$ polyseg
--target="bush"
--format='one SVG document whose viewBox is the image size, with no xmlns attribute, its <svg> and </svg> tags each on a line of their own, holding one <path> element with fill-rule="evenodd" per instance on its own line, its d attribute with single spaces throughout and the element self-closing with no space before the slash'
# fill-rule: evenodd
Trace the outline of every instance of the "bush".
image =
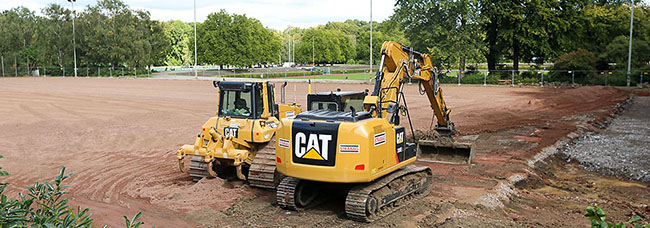
<svg viewBox="0 0 650 228">
<path fill-rule="evenodd" d="M 351 69 L 337 70 L 333 70 L 332 69 L 331 74 L 341 74 L 358 73 L 363 73 L 368 72 L 371 70 L 367 68 L 365 69 Z"/>
<path fill-rule="evenodd" d="M 576 83 L 585 84 L 602 84 L 599 79 L 596 70 L 596 65 L 599 59 L 594 54 L 584 49 L 579 49 L 572 52 L 559 56 L 554 61 L 553 70 L 563 71 L 565 72 L 551 72 L 549 76 L 549 81 L 560 81 L 571 82 L 572 74 L 567 73 L 566 71 L 575 71 L 575 79 Z"/>
<path fill-rule="evenodd" d="M 486 72 L 471 71 L 467 73 L 466 73 L 462 79 L 461 77 L 461 84 L 483 84 L 485 80 L 487 80 L 487 84 L 497 84 L 498 80 L 497 75 L 495 75 L 489 74 L 486 79 L 485 74 Z M 456 78 L 456 82 L 457 84 L 457 80 Z"/>
<path fill-rule="evenodd" d="M 318 75 L 322 75 L 322 71 L 302 71 L 300 72 L 285 72 L 263 73 L 248 73 L 238 74 L 216 75 L 213 76 L 217 77 L 227 77 L 248 78 L 260 78 L 261 74 L 265 78 L 275 78 L 288 77 L 303 76 Z"/>
<path fill-rule="evenodd" d="M 439 76 L 439 79 L 440 83 L 444 84 L 448 84 L 457 83 L 457 77 L 454 75 L 449 75 L 446 73 L 441 73 L 437 76 Z"/>
</svg>

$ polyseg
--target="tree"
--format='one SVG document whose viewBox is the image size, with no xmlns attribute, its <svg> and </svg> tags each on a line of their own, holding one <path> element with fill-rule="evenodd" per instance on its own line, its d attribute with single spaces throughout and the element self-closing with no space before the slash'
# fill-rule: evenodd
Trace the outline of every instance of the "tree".
<svg viewBox="0 0 650 228">
<path fill-rule="evenodd" d="M 198 57 L 201 63 L 215 64 L 220 66 L 227 65 L 244 66 L 249 67 L 255 64 L 266 62 L 274 61 L 280 50 L 280 43 L 277 36 L 271 31 L 263 26 L 257 19 L 249 18 L 244 15 L 232 14 L 228 14 L 224 9 L 219 12 L 210 14 L 206 20 L 202 23 L 197 25 L 198 46 L 201 51 Z"/>
<path fill-rule="evenodd" d="M 577 49 L 577 50 L 561 55 L 554 60 L 553 70 L 550 74 L 550 79 L 553 81 L 571 81 L 571 74 L 566 73 L 569 71 L 574 71 L 575 78 L 584 83 L 589 83 L 593 79 L 597 79 L 596 66 L 598 59 L 594 54 L 584 49 Z"/>
<path fill-rule="evenodd" d="M 605 51 L 600 54 L 600 58 L 604 60 L 609 63 L 616 63 L 615 68 L 622 69 L 627 69 L 628 57 L 629 40 L 629 36 L 620 35 L 616 37 L 611 43 L 607 45 Z M 633 39 L 632 46 L 632 53 L 631 66 L 635 68 L 647 66 L 650 60 L 650 46 L 648 42 L 640 39 Z"/>
<path fill-rule="evenodd" d="M 356 53 L 349 37 L 339 30 L 334 30 L 324 29 L 324 27 L 306 29 L 300 36 L 300 41 L 296 43 L 296 61 L 307 63 L 312 61 L 312 38 L 313 36 L 314 54 L 314 59 L 316 64 L 325 64 L 344 63 L 355 58 Z"/>
<path fill-rule="evenodd" d="M 403 45 L 411 46 L 408 39 L 406 39 L 404 29 L 398 21 L 392 16 L 385 21 L 376 24 L 373 31 L 381 32 L 385 37 L 383 41 L 395 41 Z M 373 46 L 374 44 L 374 39 L 373 40 Z M 372 37 L 374 38 L 374 33 Z"/>
<path fill-rule="evenodd" d="M 356 60 L 360 63 L 369 63 L 370 39 L 370 31 L 365 31 L 360 33 L 361 34 L 357 37 L 356 54 Z M 373 40 L 372 38 L 373 48 L 372 52 L 373 58 L 373 65 L 379 62 L 381 58 L 381 50 L 383 42 L 387 41 L 389 40 L 385 34 L 379 31 L 373 31 Z"/>
<path fill-rule="evenodd" d="M 569 37 L 576 36 L 568 31 L 576 14 L 576 10 L 580 9 L 584 1 L 578 0 L 532 0 L 504 1 L 489 0 L 482 1 L 481 10 L 486 20 L 482 27 L 486 32 L 485 42 L 488 48 L 485 54 L 490 70 L 495 70 L 497 62 L 503 57 L 509 57 L 513 63 L 513 69 L 517 70 L 520 61 L 541 63 L 567 51 L 566 45 Z"/>
<path fill-rule="evenodd" d="M 37 17 L 34 12 L 24 7 L 17 7 L 3 12 L 4 21 L 7 22 L 1 27 L 4 27 L 0 41 L 3 45 L 3 50 L 11 55 L 22 57 L 25 61 L 25 69 L 30 72 L 34 62 L 35 61 L 43 56 L 37 55 L 36 44 L 37 36 L 36 31 L 37 21 Z M 19 62 L 17 68 L 22 69 Z"/>
<path fill-rule="evenodd" d="M 47 7 L 40 10 L 45 17 L 41 19 L 42 25 L 39 30 L 41 34 L 39 37 L 43 38 L 40 43 L 43 45 L 44 54 L 48 60 L 49 64 L 53 64 L 52 59 L 55 59 L 55 64 L 62 68 L 64 64 L 73 61 L 72 56 L 68 53 L 72 48 L 72 32 L 71 11 L 64 8 L 57 4 L 51 4 Z"/>
<path fill-rule="evenodd" d="M 192 27 L 188 24 L 178 20 L 171 20 L 173 21 L 163 22 L 163 32 L 165 37 L 169 42 L 169 44 L 165 50 L 165 65 L 173 66 L 188 65 L 192 62 L 191 58 L 193 54 L 193 50 L 190 49 L 190 40 L 193 35 Z"/>
<path fill-rule="evenodd" d="M 461 72 L 464 71 L 466 60 L 477 62 L 482 60 L 482 50 L 486 47 L 481 41 L 485 34 L 480 28 L 483 19 L 481 18 L 479 0 L 463 0 L 459 1 L 443 0 L 398 0 L 396 4 L 394 19 L 400 22 L 406 30 L 405 34 L 411 43 L 414 49 L 420 51 L 427 50 L 431 55 L 434 60 L 434 64 L 440 67 L 444 66 L 449 67 L 453 64 L 458 64 Z"/>
</svg>

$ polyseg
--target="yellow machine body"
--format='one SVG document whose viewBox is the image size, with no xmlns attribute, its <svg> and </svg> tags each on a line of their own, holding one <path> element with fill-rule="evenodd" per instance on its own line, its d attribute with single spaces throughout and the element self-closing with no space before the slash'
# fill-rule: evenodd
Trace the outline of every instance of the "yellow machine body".
<svg viewBox="0 0 650 228">
<path fill-rule="evenodd" d="M 436 131 L 449 137 L 455 133 L 454 124 L 449 121 L 450 110 L 445 103 L 432 62 L 428 55 L 416 52 L 395 42 L 387 41 L 382 46 L 381 71 L 377 73 L 374 92 L 363 99 L 363 110 L 350 112 L 330 113 L 326 115 L 309 115 L 311 111 L 305 112 L 294 119 L 281 119 L 283 127 L 277 132 L 278 138 L 276 147 L 277 165 L 278 171 L 287 176 L 303 180 L 333 183 L 366 183 L 391 173 L 415 161 L 419 148 L 413 143 L 406 143 L 405 127 L 400 126 L 400 115 L 408 115 L 408 108 L 402 90 L 407 78 L 419 81 L 421 88 L 428 98 L 430 107 L 437 118 Z"/>
<path fill-rule="evenodd" d="M 274 139 L 276 131 L 281 125 L 279 118 L 290 118 L 301 112 L 300 106 L 295 104 L 275 104 L 274 93 L 274 87 L 268 82 L 215 82 L 215 86 L 220 89 L 217 98 L 219 102 L 216 116 L 210 118 L 202 127 L 201 131 L 195 138 L 194 145 L 184 145 L 176 152 L 181 171 L 190 173 L 195 179 L 199 179 L 203 176 L 217 176 L 213 163 L 223 167 L 233 166 L 237 168 L 237 174 L 240 179 L 247 179 L 241 170 L 242 165 L 246 167 L 253 165 L 258 152 L 266 147 Z M 232 108 L 228 109 L 221 106 L 227 105 L 235 107 L 237 102 L 243 103 L 248 110 Z M 192 165 L 188 171 L 183 161 L 186 156 L 192 156 Z M 274 159 L 272 154 L 269 161 Z M 231 98 L 236 94 L 237 98 Z"/>
<path fill-rule="evenodd" d="M 355 122 L 302 121 L 294 124 L 294 119 L 282 119 L 283 129 L 278 132 L 276 150 L 277 161 L 276 165 L 280 173 L 289 174 L 293 177 L 306 180 L 335 183 L 363 183 L 370 182 L 415 161 L 416 155 L 414 150 L 409 154 L 406 150 L 404 127 L 391 125 L 384 119 L 371 118 Z"/>
</svg>

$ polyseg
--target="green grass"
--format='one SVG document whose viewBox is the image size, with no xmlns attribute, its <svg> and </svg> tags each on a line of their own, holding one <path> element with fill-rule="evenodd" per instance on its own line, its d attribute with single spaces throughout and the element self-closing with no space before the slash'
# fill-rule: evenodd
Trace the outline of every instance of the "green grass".
<svg viewBox="0 0 650 228">
<path fill-rule="evenodd" d="M 359 73 L 355 74 L 335 75 L 322 75 L 305 77 L 304 78 L 315 79 L 342 79 L 361 80 L 367 80 L 369 79 L 371 74 L 367 73 Z M 304 77 L 299 76 L 296 76 L 291 78 L 302 78 Z"/>
</svg>

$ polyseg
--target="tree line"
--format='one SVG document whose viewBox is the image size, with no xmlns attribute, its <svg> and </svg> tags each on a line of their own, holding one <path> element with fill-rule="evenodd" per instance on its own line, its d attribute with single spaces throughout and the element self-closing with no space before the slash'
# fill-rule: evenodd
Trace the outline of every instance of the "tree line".
<svg viewBox="0 0 650 228">
<path fill-rule="evenodd" d="M 379 62 L 381 44 L 387 40 L 393 40 L 430 54 L 440 69 L 456 67 L 465 72 L 467 63 L 487 63 L 489 70 L 511 69 L 518 70 L 520 62 L 537 64 L 571 60 L 572 56 L 587 56 L 590 61 L 582 61 L 580 66 L 571 66 L 587 69 L 623 69 L 627 64 L 627 50 L 629 35 L 630 6 L 635 6 L 632 67 L 639 68 L 647 66 L 650 55 L 650 7 L 640 1 L 604 0 L 526 0 L 508 1 L 486 0 L 397 0 L 392 17 L 382 22 L 373 24 L 373 62 Z M 342 63 L 369 64 L 370 23 L 356 19 L 328 23 L 309 28 L 290 27 L 283 30 L 275 30 L 265 27 L 258 19 L 221 10 L 209 15 L 205 21 L 197 23 L 198 65 L 210 65 L 247 67 L 288 62 L 324 64 Z M 185 66 L 194 65 L 194 43 L 193 24 L 174 20 L 162 22 L 151 19 L 149 12 L 131 9 L 120 0 L 101 0 L 75 13 L 77 57 L 79 66 L 124 67 L 145 67 L 154 65 Z M 12 64 L 12 56 L 21 69 L 30 69 L 36 66 L 72 66 L 72 11 L 57 4 L 50 4 L 38 14 L 22 6 L 0 13 L 0 53 L 4 58 L 5 65 Z"/>
<path fill-rule="evenodd" d="M 602 70 L 615 69 L 622 69 L 627 66 L 627 58 L 630 23 L 630 7 L 634 5 L 634 23 L 632 67 L 647 67 L 650 60 L 650 7 L 638 0 L 631 1 L 615 0 L 520 0 L 510 1 L 488 0 L 397 0 L 392 19 L 399 22 L 405 29 L 406 37 L 416 49 L 429 51 L 441 68 L 458 66 L 461 72 L 465 70 L 466 63 L 487 63 L 489 70 L 493 71 L 506 68 L 501 63 L 507 62 L 512 63 L 511 69 L 517 71 L 521 62 L 541 64 L 547 62 L 567 61 L 570 57 L 589 57 L 577 66 L 579 70 L 598 69 Z"/>
<path fill-rule="evenodd" d="M 245 67 L 249 67 L 256 64 L 263 64 L 291 62 L 310 64 L 359 63 L 367 64 L 369 60 L 370 22 L 355 20 L 347 20 L 343 22 L 333 22 L 309 28 L 290 27 L 281 31 L 265 28 L 259 20 L 236 14 L 229 14 L 224 10 L 210 14 L 205 21 L 197 24 L 197 34 L 198 60 L 199 64 L 216 65 L 222 66 L 227 65 Z M 373 54 L 377 63 L 382 42 L 391 39 L 407 43 L 403 32 L 397 28 L 398 23 L 388 20 L 380 23 L 375 23 L 375 30 L 373 34 L 374 49 Z M 193 48 L 193 38 L 188 34 L 189 47 Z"/>
<path fill-rule="evenodd" d="M 15 64 L 21 72 L 29 72 L 37 67 L 60 67 L 73 68 L 73 15 L 75 22 L 74 39 L 76 43 L 77 65 L 81 66 L 118 68 L 125 67 L 143 68 L 155 65 L 178 66 L 191 66 L 194 62 L 194 24 L 175 20 L 163 22 L 151 19 L 148 11 L 132 9 L 120 0 L 100 0 L 95 3 L 75 12 L 59 4 L 51 4 L 40 10 L 40 14 L 25 7 L 19 7 L 4 11 L 0 15 L 0 50 L 6 69 Z M 347 20 L 343 22 L 332 22 L 307 29 L 292 27 L 283 30 L 275 30 L 267 28 L 257 19 L 221 10 L 208 15 L 205 21 L 197 23 L 197 53 L 199 65 L 209 65 L 247 67 L 256 65 L 280 64 L 288 62 L 327 64 L 340 63 L 368 63 L 369 51 L 369 22 L 357 20 Z M 407 43 L 402 30 L 396 29 L 397 23 L 393 21 L 386 21 L 381 23 L 375 23 L 373 55 L 377 61 L 382 41 L 392 39 Z"/>
<path fill-rule="evenodd" d="M 169 43 L 162 32 L 162 26 L 160 22 L 151 19 L 149 12 L 129 9 L 127 5 L 118 0 L 100 0 L 95 4 L 75 13 L 75 37 L 78 66 L 128 67 L 145 67 L 162 63 L 162 58 Z M 22 69 L 29 71 L 37 67 L 50 66 L 73 66 L 73 40 L 72 23 L 73 11 L 56 4 L 51 4 L 41 10 L 41 16 L 25 7 L 19 7 L 4 11 L 0 17 L 0 52 L 4 59 L 5 64 L 15 59 L 21 59 L 15 63 Z"/>
</svg>

